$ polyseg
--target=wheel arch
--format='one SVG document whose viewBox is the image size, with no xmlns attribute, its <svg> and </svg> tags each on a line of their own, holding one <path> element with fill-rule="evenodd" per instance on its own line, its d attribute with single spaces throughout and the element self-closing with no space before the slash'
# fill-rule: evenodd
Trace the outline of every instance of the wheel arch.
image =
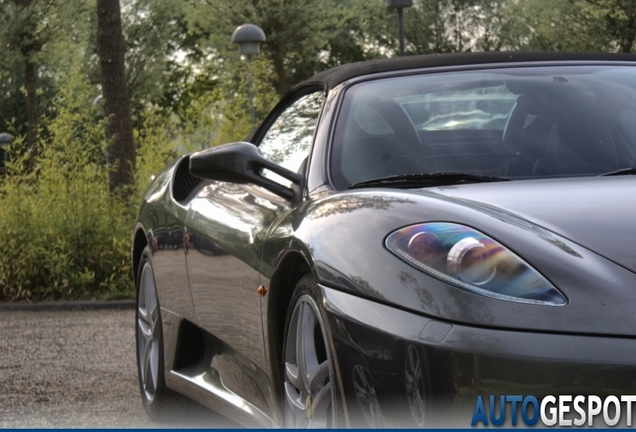
<svg viewBox="0 0 636 432">
<path fill-rule="evenodd" d="M 285 324 L 290 301 L 297 284 L 306 274 L 313 273 L 308 260 L 303 254 L 293 249 L 284 256 L 270 279 L 267 307 L 267 322 L 269 341 L 269 355 L 276 394 L 282 395 L 282 380 L 280 368 Z"/>
</svg>

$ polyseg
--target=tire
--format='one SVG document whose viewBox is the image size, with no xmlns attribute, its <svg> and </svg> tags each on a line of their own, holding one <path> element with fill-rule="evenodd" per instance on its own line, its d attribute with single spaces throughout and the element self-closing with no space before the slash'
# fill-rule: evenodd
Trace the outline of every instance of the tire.
<svg viewBox="0 0 636 432">
<path fill-rule="evenodd" d="M 286 319 L 282 357 L 283 397 L 284 422 L 285 427 L 302 428 L 327 428 L 343 426 L 342 409 L 337 378 L 334 366 L 335 361 L 330 344 L 327 319 L 318 299 L 318 286 L 312 275 L 306 275 L 298 283 L 292 296 Z"/>
<path fill-rule="evenodd" d="M 165 382 L 162 322 L 158 296 L 156 288 L 150 248 L 146 247 L 142 255 L 136 283 L 136 319 L 135 328 L 138 377 L 142 402 L 147 415 L 152 420 L 158 422 L 165 422 L 178 420 L 189 405 L 189 400 L 167 388 Z"/>
</svg>

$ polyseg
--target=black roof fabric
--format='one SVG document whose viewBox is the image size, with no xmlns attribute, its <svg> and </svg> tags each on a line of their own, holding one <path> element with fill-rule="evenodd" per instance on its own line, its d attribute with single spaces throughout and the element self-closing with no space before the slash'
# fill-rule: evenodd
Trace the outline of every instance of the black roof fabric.
<svg viewBox="0 0 636 432">
<path fill-rule="evenodd" d="M 332 88 L 345 81 L 356 77 L 375 73 L 434 67 L 469 65 L 514 62 L 562 61 L 623 61 L 636 62 L 636 54 L 590 53 L 538 52 L 481 52 L 479 53 L 436 54 L 400 57 L 347 64 L 335 67 L 319 73 L 295 87 L 318 83 L 324 85 L 328 89 Z"/>
</svg>

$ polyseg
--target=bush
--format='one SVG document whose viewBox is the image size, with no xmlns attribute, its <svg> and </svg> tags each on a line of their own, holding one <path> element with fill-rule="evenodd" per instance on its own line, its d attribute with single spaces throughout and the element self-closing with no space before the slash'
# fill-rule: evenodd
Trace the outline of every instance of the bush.
<svg viewBox="0 0 636 432">
<path fill-rule="evenodd" d="M 227 77 L 230 84 L 207 91 L 191 90 L 178 115 L 147 105 L 139 118 L 140 129 L 134 132 L 137 145 L 136 184 L 128 202 L 109 194 L 103 119 L 92 103 L 98 91 L 87 82 L 79 67 L 72 67 L 66 82 L 59 90 L 53 104 L 54 112 L 51 120 L 42 119 L 40 126 L 48 131 L 39 146 L 39 158 L 34 173 L 25 170 L 27 150 L 24 137 L 18 136 L 10 149 L 9 176 L 0 178 L 0 235 L 5 240 L 0 242 L 0 301 L 30 301 L 97 298 L 102 299 L 134 298 L 131 266 L 130 247 L 136 212 L 143 192 L 157 172 L 180 154 L 243 138 L 252 129 L 247 94 L 247 64 L 242 64 Z M 257 117 L 261 119 L 278 98 L 266 78 L 273 73 L 268 62 L 260 59 L 252 64 L 258 110 Z"/>
<path fill-rule="evenodd" d="M 130 242 L 134 219 L 134 206 L 110 195 L 108 189 L 108 170 L 104 163 L 105 147 L 102 122 L 95 109 L 91 109 L 95 91 L 78 73 L 71 73 L 69 83 L 61 89 L 55 103 L 56 117 L 48 126 L 51 138 L 41 145 L 40 155 L 36 171 L 28 174 L 24 169 L 24 160 L 18 156 L 25 140 L 18 138 L 9 149 L 14 160 L 9 164 L 9 175 L 0 185 L 0 234 L 4 240 L 0 244 L 0 301 L 79 299 L 101 298 L 106 299 L 131 297 L 134 293 L 131 278 Z"/>
</svg>

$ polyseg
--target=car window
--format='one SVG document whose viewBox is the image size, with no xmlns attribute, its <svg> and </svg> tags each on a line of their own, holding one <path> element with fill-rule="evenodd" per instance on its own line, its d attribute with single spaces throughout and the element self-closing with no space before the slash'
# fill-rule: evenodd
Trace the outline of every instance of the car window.
<svg viewBox="0 0 636 432">
<path fill-rule="evenodd" d="M 267 159 L 292 171 L 297 172 L 304 159 L 308 156 L 321 107 L 324 99 L 324 93 L 316 92 L 302 97 L 289 106 L 274 122 L 266 133 L 259 146 L 260 153 Z M 281 184 L 289 185 L 288 181 L 270 171 L 265 170 L 262 175 Z"/>
<path fill-rule="evenodd" d="M 332 177 L 338 188 L 345 188 L 360 182 L 414 174 L 459 173 L 476 176 L 503 177 L 515 180 L 556 177 L 601 175 L 636 165 L 636 68 L 630 66 L 594 65 L 575 66 L 541 66 L 461 71 L 381 78 L 353 84 L 346 89 L 336 125 L 331 162 Z"/>
</svg>

